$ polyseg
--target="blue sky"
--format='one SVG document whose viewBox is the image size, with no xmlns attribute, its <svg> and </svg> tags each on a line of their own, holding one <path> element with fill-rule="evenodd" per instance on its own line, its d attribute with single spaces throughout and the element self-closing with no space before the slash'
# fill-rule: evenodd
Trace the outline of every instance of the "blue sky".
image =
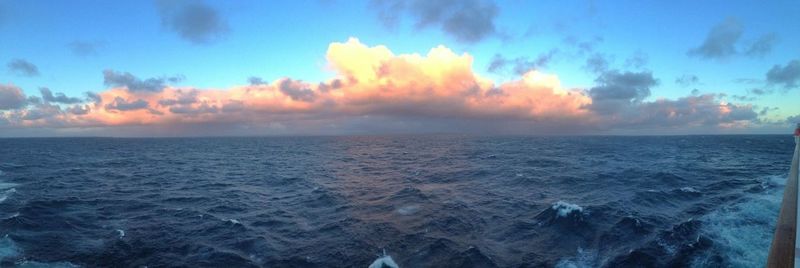
<svg viewBox="0 0 800 268">
<path fill-rule="evenodd" d="M 596 86 L 598 74 L 589 70 L 587 59 L 593 56 L 607 60 L 609 69 L 634 72 L 649 71 L 657 81 L 646 100 L 675 99 L 696 93 L 724 93 L 728 102 L 735 95 L 758 108 L 773 107 L 778 108 L 759 118 L 776 122 L 800 113 L 798 89 L 766 82 L 766 73 L 775 66 L 783 67 L 800 58 L 800 20 L 793 17 L 800 13 L 800 2 L 794 1 L 504 1 L 495 2 L 474 1 L 478 7 L 492 7 L 480 12 L 497 12 L 489 20 L 495 30 L 475 40 L 462 40 L 455 31 L 445 29 L 442 22 L 423 22 L 424 18 L 411 8 L 396 10 L 387 7 L 394 3 L 413 5 L 413 1 L 198 1 L 213 12 L 222 28 L 206 34 L 206 41 L 191 40 L 166 24 L 156 1 L 26 1 L 0 0 L 0 61 L 5 69 L 0 71 L 0 83 L 18 86 L 27 96 L 38 95 L 40 86 L 71 96 L 82 96 L 86 91 L 99 92 L 109 88 L 102 75 L 105 69 L 130 73 L 138 77 L 183 76 L 184 80 L 174 85 L 201 89 L 222 88 L 248 84 L 248 77 L 257 76 L 269 82 L 284 78 L 315 82 L 325 81 L 337 75 L 325 58 L 329 44 L 355 37 L 368 46 L 384 45 L 396 54 L 425 53 L 441 44 L 459 54 L 466 53 L 473 56 L 473 71 L 498 83 L 518 79 L 522 74 L 513 72 L 513 58 L 533 59 L 552 51 L 552 57 L 534 68 L 542 72 L 557 74 L 563 87 L 589 89 Z M 735 51 L 729 55 L 708 57 L 688 52 L 703 44 L 716 26 L 736 24 L 737 37 L 731 43 Z M 35 65 L 38 75 L 25 75 L 10 66 L 15 59 Z M 747 55 L 747 50 L 766 36 L 770 37 L 758 55 Z M 488 66 L 499 57 L 510 62 L 501 70 L 489 71 Z M 388 26 L 380 12 L 395 14 L 397 24 Z M 681 85 L 675 81 L 681 76 L 696 77 L 696 83 Z M 751 93 L 755 88 L 774 92 L 758 95 Z M 574 43 L 583 43 L 592 49 L 583 51 Z M 447 8 L 449 1 L 439 1 L 439 8 Z"/>
</svg>

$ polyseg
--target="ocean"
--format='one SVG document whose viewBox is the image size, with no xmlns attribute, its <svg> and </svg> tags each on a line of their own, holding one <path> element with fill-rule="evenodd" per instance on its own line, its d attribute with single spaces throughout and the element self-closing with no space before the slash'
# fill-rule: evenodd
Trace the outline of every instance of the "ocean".
<svg viewBox="0 0 800 268">
<path fill-rule="evenodd" d="M 790 135 L 722 136 L 651 136 L 531 137 L 447 135 L 400 135 L 392 136 L 197 138 L 40 138 L 0 139 L 0 266 L 39 267 L 367 267 L 390 259 L 400 267 L 759 267 L 765 263 L 794 146 Z"/>
</svg>

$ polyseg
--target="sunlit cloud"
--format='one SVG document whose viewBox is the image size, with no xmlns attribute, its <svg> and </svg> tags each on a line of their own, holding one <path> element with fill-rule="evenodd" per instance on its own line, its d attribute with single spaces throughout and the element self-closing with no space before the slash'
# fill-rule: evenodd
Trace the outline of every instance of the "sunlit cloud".
<svg viewBox="0 0 800 268">
<path fill-rule="evenodd" d="M 457 131 L 464 125 L 484 125 L 513 132 L 531 133 L 590 132 L 618 128 L 689 126 L 733 127 L 756 123 L 758 119 L 752 105 L 727 103 L 722 95 L 712 94 L 648 101 L 650 89 L 659 83 L 650 72 L 627 72 L 611 70 L 599 74 L 597 85 L 589 88 L 564 88 L 558 75 L 537 70 L 533 66 L 516 79 L 498 84 L 474 72 L 473 57 L 466 53 L 459 54 L 444 46 L 435 47 L 425 54 L 395 54 L 385 46 L 368 46 L 353 37 L 345 42 L 330 44 L 326 54 L 327 66 L 336 74 L 323 82 L 310 82 L 286 77 L 269 82 L 257 77 L 250 78 L 248 84 L 216 89 L 201 89 L 188 86 L 170 86 L 170 77 L 140 79 L 131 74 L 105 70 L 104 82 L 112 88 L 96 93 L 89 92 L 85 100 L 42 89 L 43 98 L 31 101 L 14 85 L 0 86 L 0 94 L 4 94 L 0 115 L 6 128 L 34 127 L 64 129 L 131 127 L 162 129 L 180 129 L 184 126 L 246 126 L 315 129 L 349 126 L 367 129 L 414 127 L 418 132 L 432 129 Z"/>
</svg>

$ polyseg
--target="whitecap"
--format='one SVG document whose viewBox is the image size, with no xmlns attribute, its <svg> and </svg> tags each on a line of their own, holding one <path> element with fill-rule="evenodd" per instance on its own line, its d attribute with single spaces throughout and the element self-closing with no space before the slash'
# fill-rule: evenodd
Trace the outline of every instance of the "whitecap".
<svg viewBox="0 0 800 268">
<path fill-rule="evenodd" d="M 9 197 L 13 194 L 16 193 L 16 189 L 15 188 L 11 188 L 7 190 L 6 190 L 2 193 L 0 193 L 0 203 L 4 202 Z"/>
<path fill-rule="evenodd" d="M 241 225 L 241 222 L 239 220 L 235 219 L 227 219 L 229 220 L 224 220 L 231 223 L 235 225 Z"/>
<path fill-rule="evenodd" d="M 115 230 L 117 231 L 119 238 L 122 238 L 126 236 L 124 235 L 126 235 L 124 230 L 120 229 Z"/>
<path fill-rule="evenodd" d="M 395 261 L 390 256 L 386 254 L 385 250 L 384 249 L 383 255 L 375 260 L 374 262 L 367 267 L 370 268 L 399 268 L 399 267 Z"/>
<path fill-rule="evenodd" d="M 701 193 L 700 191 L 692 187 L 686 186 L 688 187 L 684 187 L 680 188 L 680 191 L 688 193 Z"/>
<path fill-rule="evenodd" d="M 703 223 L 699 231 L 703 235 L 711 238 L 714 242 L 711 249 L 695 258 L 692 264 L 693 267 L 705 267 L 719 265 L 720 260 L 727 267 L 764 267 L 775 227 L 775 220 L 778 216 L 783 194 L 783 187 L 771 187 L 762 192 L 746 194 L 741 201 L 721 207 L 702 217 Z M 786 176 L 769 176 L 761 179 L 777 183 L 784 183 Z"/>
<path fill-rule="evenodd" d="M 401 207 L 396 210 L 397 213 L 405 216 L 414 214 L 419 211 L 420 207 L 417 205 L 407 205 L 402 207 Z"/>
<path fill-rule="evenodd" d="M 560 217 L 566 217 L 570 214 L 575 212 L 579 213 L 583 213 L 583 208 L 581 206 L 574 204 L 562 201 L 558 201 L 551 206 L 551 208 L 557 212 L 557 216 Z"/>
<path fill-rule="evenodd" d="M 591 251 L 578 248 L 576 256 L 565 258 L 560 260 L 555 266 L 557 268 L 584 268 L 595 267 L 599 266 L 597 262 L 598 257 L 596 252 Z"/>
</svg>

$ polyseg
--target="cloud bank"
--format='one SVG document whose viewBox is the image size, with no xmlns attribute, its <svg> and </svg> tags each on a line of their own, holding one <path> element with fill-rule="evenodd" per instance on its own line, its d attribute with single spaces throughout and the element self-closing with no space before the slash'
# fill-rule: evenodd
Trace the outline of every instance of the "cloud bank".
<svg viewBox="0 0 800 268">
<path fill-rule="evenodd" d="M 426 54 L 395 54 L 385 46 L 367 46 L 354 37 L 344 42 L 330 44 L 326 55 L 329 67 L 336 74 L 326 81 L 313 82 L 284 78 L 269 82 L 256 77 L 250 79 L 249 84 L 218 89 L 170 86 L 178 77 L 140 79 L 132 74 L 107 70 L 103 72 L 104 82 L 111 88 L 95 93 L 90 92 L 84 100 L 41 89 L 42 98 L 25 96 L 19 88 L 11 84 L 0 86 L 0 129 L 46 129 L 74 133 L 86 130 L 123 131 L 121 135 L 133 133 L 164 133 L 202 135 L 219 135 L 220 131 L 239 130 L 246 134 L 299 133 L 313 134 L 394 131 L 422 132 L 437 131 L 495 132 L 525 134 L 590 133 L 621 128 L 660 127 L 687 127 L 732 128 L 757 123 L 758 119 L 751 105 L 724 102 L 722 94 L 694 95 L 682 98 L 649 100 L 651 89 L 659 84 L 653 73 L 606 70 L 599 72 L 595 87 L 571 89 L 563 88 L 557 75 L 531 70 L 522 73 L 517 79 L 498 84 L 474 72 L 472 55 L 458 54 L 443 46 L 434 47 Z"/>
</svg>

